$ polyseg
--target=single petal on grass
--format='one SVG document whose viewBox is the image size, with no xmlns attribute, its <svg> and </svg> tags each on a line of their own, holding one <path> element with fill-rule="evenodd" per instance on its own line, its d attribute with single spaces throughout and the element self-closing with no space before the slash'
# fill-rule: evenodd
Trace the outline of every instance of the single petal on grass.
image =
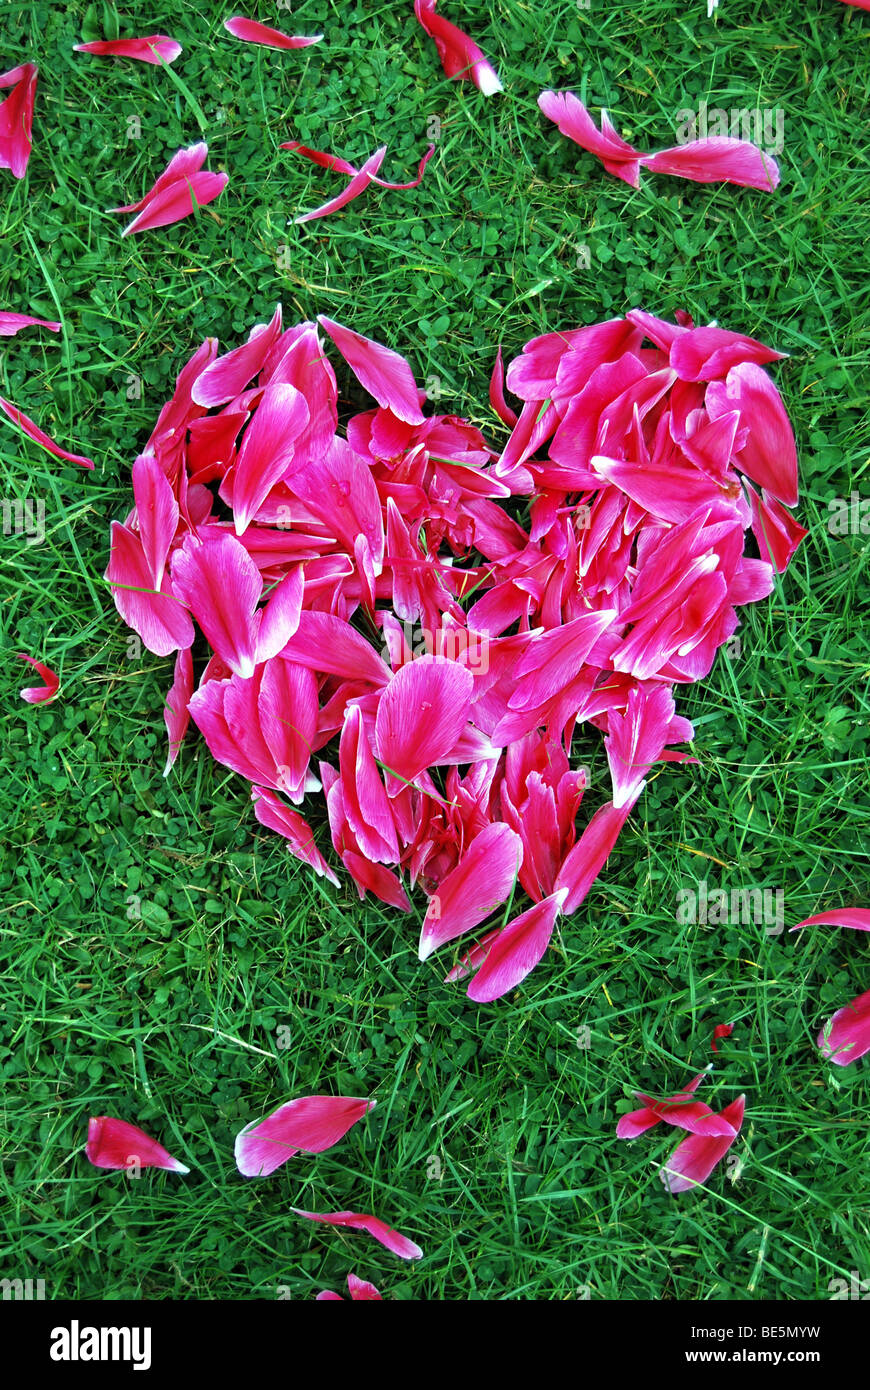
<svg viewBox="0 0 870 1390">
<path fill-rule="evenodd" d="M 384 770 L 405 782 L 410 782 L 428 767 L 438 764 L 454 749 L 467 723 L 475 678 L 467 668 L 444 657 L 427 655 L 400 667 L 381 694 L 375 722 L 375 748 Z"/>
<path fill-rule="evenodd" d="M 228 174 L 203 170 L 186 179 L 180 179 L 170 184 L 148 199 L 144 208 L 122 232 L 122 237 L 143 231 L 177 223 L 213 201 L 221 194 L 228 181 Z"/>
<path fill-rule="evenodd" d="M 44 685 L 24 688 L 20 691 L 21 698 L 27 702 L 33 704 L 47 703 L 53 700 L 57 694 L 60 684 L 59 676 L 48 666 L 28 655 L 23 653 L 16 653 L 17 658 L 30 664 L 44 681 Z"/>
<path fill-rule="evenodd" d="M 711 1041 L 711 1049 L 716 1053 L 718 1053 L 717 1041 L 724 1038 L 730 1037 L 734 1030 L 734 1024 L 717 1024 L 714 1029 L 713 1035 Z"/>
<path fill-rule="evenodd" d="M 25 435 L 55 457 L 75 463 L 83 468 L 94 469 L 94 463 L 90 458 L 66 451 L 58 445 L 22 411 L 0 396 L 0 409 L 22 430 Z"/>
<path fill-rule="evenodd" d="M 870 931 L 870 909 L 852 908 L 844 908 L 827 910 L 811 916 L 789 929 L 796 932 L 806 926 L 817 925 L 829 925 L 850 928 L 862 931 Z"/>
<path fill-rule="evenodd" d="M 353 177 L 360 172 L 356 167 L 341 157 L 330 152 L 318 151 L 297 141 L 288 141 L 280 144 L 279 148 L 294 151 L 321 167 Z"/>
<path fill-rule="evenodd" d="M 89 1120 L 86 1156 L 92 1165 L 99 1168 L 120 1170 L 134 1168 L 156 1167 L 186 1175 L 191 1170 L 170 1155 L 164 1147 L 138 1127 L 128 1122 L 113 1117 L 99 1116 Z"/>
<path fill-rule="evenodd" d="M 466 996 L 478 1003 L 493 1002 L 520 984 L 542 959 L 549 945 L 556 919 L 561 911 L 568 889 L 562 889 L 534 905 L 502 929 L 491 943 L 480 968 L 468 988 Z"/>
<path fill-rule="evenodd" d="M 283 50 L 302 49 L 322 41 L 323 35 L 317 35 L 304 37 L 287 35 L 280 31 L 258 22 L 241 16 L 236 16 L 224 21 L 224 28 L 234 37 L 243 41 Z"/>
<path fill-rule="evenodd" d="M 122 213 L 139 211 L 157 194 L 180 180 L 190 178 L 202 168 L 207 157 L 208 149 L 207 144 L 201 141 L 193 145 L 179 149 L 172 158 L 164 171 L 141 199 L 128 205 L 123 205 L 106 210 L 111 213 Z M 205 342 L 216 346 L 216 339 L 209 339 Z M 191 367 L 191 363 L 187 363 L 185 372 Z M 210 351 L 210 356 L 214 355 L 214 351 Z"/>
<path fill-rule="evenodd" d="M 24 315 L 12 312 L 0 312 L 0 337 L 10 337 L 15 335 L 23 329 L 30 326 L 42 326 L 54 332 L 60 331 L 61 325 L 58 321 L 51 321 L 28 315 Z"/>
<path fill-rule="evenodd" d="M 302 815 L 284 804 L 272 790 L 256 785 L 252 787 L 251 798 L 257 820 L 264 826 L 280 834 L 288 843 L 289 850 L 294 856 L 314 869 L 315 873 L 327 879 L 336 886 L 340 886 L 338 878 L 316 846 L 314 833 Z"/>
<path fill-rule="evenodd" d="M 9 168 L 15 178 L 20 179 L 24 177 L 32 148 L 32 127 L 38 71 L 36 64 L 26 63 L 8 71 L 0 76 L 0 88 L 12 87 L 10 94 L 0 105 L 0 168 Z"/>
<path fill-rule="evenodd" d="M 765 191 L 775 191 L 780 181 L 780 172 L 776 160 L 751 142 L 727 136 L 711 136 L 704 139 L 693 141 L 641 157 L 641 164 L 651 171 L 680 177 L 702 183 L 723 182 Z"/>
<path fill-rule="evenodd" d="M 189 704 L 194 688 L 194 675 L 192 653 L 189 647 L 179 651 L 175 661 L 173 682 L 166 696 L 164 708 L 164 720 L 167 731 L 169 743 L 167 759 L 163 775 L 168 776 L 176 760 L 190 720 Z"/>
<path fill-rule="evenodd" d="M 818 1037 L 818 1045 L 824 1056 L 839 1066 L 848 1065 L 870 1052 L 870 991 L 857 997 L 836 1013 L 821 1031 Z"/>
<path fill-rule="evenodd" d="M 99 41 L 73 45 L 74 51 L 87 53 L 97 56 L 129 58 L 157 65 L 172 64 L 182 51 L 182 45 L 168 36 L 158 34 L 140 38 Z"/>
<path fill-rule="evenodd" d="M 607 170 L 634 188 L 638 187 L 641 153 L 620 136 L 602 109 L 600 131 L 597 127 L 584 104 L 571 92 L 544 91 L 538 98 L 538 105 L 544 115 L 556 124 L 561 133 L 601 160 Z"/>
<path fill-rule="evenodd" d="M 299 225 L 327 216 L 340 209 L 356 198 L 368 188 L 380 168 L 386 154 L 387 146 L 382 146 L 369 157 L 358 171 L 354 171 L 344 189 L 337 195 L 310 212 L 298 216 L 293 220 Z M 294 149 L 298 152 L 307 152 L 305 147 L 299 145 L 295 142 L 290 142 L 286 147 Z"/>
<path fill-rule="evenodd" d="M 376 1103 L 372 1100 L 317 1095 L 296 1099 L 280 1107 L 263 1120 L 246 1125 L 238 1134 L 235 1143 L 235 1158 L 238 1170 L 244 1176 L 267 1176 L 300 1151 L 318 1154 L 334 1146 Z"/>
<path fill-rule="evenodd" d="M 320 314 L 318 321 L 361 384 L 379 404 L 410 425 L 423 424 L 424 417 L 420 408 L 417 388 L 410 365 L 402 355 Z"/>
<path fill-rule="evenodd" d="M 352 1229 L 366 1231 L 389 1250 L 403 1259 L 414 1260 L 422 1258 L 423 1252 L 419 1246 L 375 1216 L 346 1211 L 320 1214 L 293 1207 L 290 1208 L 295 1214 L 307 1220 Z"/>
<path fill-rule="evenodd" d="M 717 1165 L 732 1146 L 743 1124 L 746 1097 L 742 1095 L 721 1112 L 720 1119 L 727 1122 L 731 1129 L 731 1134 L 712 1136 L 693 1134 L 681 1142 L 660 1171 L 660 1176 L 665 1187 L 671 1194 L 682 1193 L 705 1183 Z"/>
<path fill-rule="evenodd" d="M 437 0 L 414 0 L 415 15 L 427 34 L 433 39 L 443 68 L 447 76 L 452 79 L 469 78 L 484 95 L 491 95 L 504 90 L 494 68 L 471 38 L 454 24 L 436 13 Z"/>
<path fill-rule="evenodd" d="M 489 825 L 474 838 L 454 869 L 443 879 L 432 896 L 422 926 L 418 957 L 422 961 L 446 943 L 478 925 L 509 897 L 517 878 L 524 857 L 521 837 L 502 822 Z"/>
</svg>

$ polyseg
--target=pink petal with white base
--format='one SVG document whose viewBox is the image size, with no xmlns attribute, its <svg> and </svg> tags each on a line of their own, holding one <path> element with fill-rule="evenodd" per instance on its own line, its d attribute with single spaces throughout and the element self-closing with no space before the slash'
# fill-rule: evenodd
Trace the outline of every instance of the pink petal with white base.
<svg viewBox="0 0 870 1390">
<path fill-rule="evenodd" d="M 38 673 L 44 682 L 43 686 L 25 687 L 20 692 L 21 698 L 32 704 L 48 703 L 54 699 L 59 689 L 60 683 L 59 677 L 50 667 L 23 653 L 16 653 L 17 658 L 30 664 Z"/>
<path fill-rule="evenodd" d="M 317 1095 L 299 1098 L 280 1107 L 263 1120 L 246 1125 L 238 1134 L 235 1143 L 235 1157 L 238 1170 L 244 1176 L 267 1176 L 299 1152 L 320 1153 L 334 1146 L 377 1103 L 372 1100 Z"/>
<path fill-rule="evenodd" d="M 191 1170 L 171 1156 L 166 1149 L 137 1126 L 113 1117 L 99 1116 L 89 1120 L 86 1156 L 92 1165 L 99 1168 L 116 1170 L 151 1167 L 156 1167 L 183 1174 Z"/>
<path fill-rule="evenodd" d="M 469 78 L 484 95 L 492 95 L 504 89 L 494 68 L 471 38 L 455 25 L 436 13 L 437 0 L 415 0 L 414 7 L 417 19 L 434 42 L 445 73 L 451 79 Z"/>
<path fill-rule="evenodd" d="M 74 51 L 88 53 L 96 56 L 130 58 L 156 65 L 171 64 L 183 52 L 181 44 L 167 36 L 158 34 L 141 38 L 101 41 L 73 45 Z"/>
<path fill-rule="evenodd" d="M 419 1246 L 375 1216 L 345 1211 L 321 1214 L 291 1207 L 295 1214 L 308 1220 L 334 1226 L 366 1231 L 389 1250 L 403 1259 L 413 1260 L 422 1258 L 423 1252 Z"/>
<path fill-rule="evenodd" d="M 240 40 L 277 49 L 290 50 L 305 48 L 321 41 L 324 35 L 317 35 L 305 37 L 287 35 L 273 28 L 241 16 L 237 16 L 224 21 L 224 27 L 229 33 Z"/>
</svg>

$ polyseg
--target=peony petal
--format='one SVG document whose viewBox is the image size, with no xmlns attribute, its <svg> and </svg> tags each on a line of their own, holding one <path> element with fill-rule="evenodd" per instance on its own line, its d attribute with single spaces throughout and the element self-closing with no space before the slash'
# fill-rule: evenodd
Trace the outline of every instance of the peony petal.
<svg viewBox="0 0 870 1390">
<path fill-rule="evenodd" d="M 474 838 L 454 869 L 444 878 L 431 898 L 422 927 L 419 948 L 419 960 L 424 960 L 443 945 L 478 925 L 509 897 L 515 885 L 523 857 L 522 839 L 505 824 L 490 824 Z"/>
<path fill-rule="evenodd" d="M 326 878 L 338 888 L 339 880 L 316 846 L 313 831 L 301 815 L 287 806 L 271 791 L 261 786 L 253 785 L 251 795 L 257 820 L 266 827 L 275 831 L 287 840 L 290 852 L 297 858 L 311 866 L 318 875 Z"/>
<path fill-rule="evenodd" d="M 870 1052 L 870 991 L 857 997 L 834 1015 L 818 1036 L 818 1045 L 824 1056 L 839 1066 L 848 1065 Z"/>
<path fill-rule="evenodd" d="M 235 1157 L 238 1170 L 244 1176 L 267 1176 L 299 1152 L 320 1153 L 334 1146 L 377 1103 L 372 1100 L 317 1095 L 296 1099 L 280 1107 L 263 1120 L 246 1125 L 235 1138 Z"/>
<path fill-rule="evenodd" d="M 0 337 L 10 337 L 15 335 L 23 329 L 30 326 L 42 326 L 54 332 L 60 331 L 62 323 L 11 312 L 0 312 Z"/>
<path fill-rule="evenodd" d="M 731 1135 L 711 1136 L 693 1134 L 680 1143 L 659 1173 L 665 1188 L 672 1194 L 680 1193 L 704 1184 L 718 1164 L 732 1146 L 742 1126 L 745 1107 L 745 1096 L 741 1095 L 722 1112 L 720 1117 L 732 1127 Z"/>
<path fill-rule="evenodd" d="M 318 321 L 330 338 L 361 384 L 380 405 L 408 424 L 423 424 L 424 418 L 419 406 L 417 387 L 409 364 L 405 358 L 396 352 L 320 314 Z"/>
<path fill-rule="evenodd" d="M 501 997 L 521 983 L 543 957 L 549 944 L 557 917 L 561 911 L 568 889 L 563 889 L 534 905 L 502 929 L 490 945 L 483 963 L 467 990 L 468 997 L 479 1003 L 490 1002 Z"/>
<path fill-rule="evenodd" d="M 809 917 L 790 929 L 796 931 L 811 925 L 830 925 L 844 927 L 864 931 L 870 931 L 870 909 L 852 908 L 843 908 L 827 910 Z"/>
<path fill-rule="evenodd" d="M 169 740 L 168 756 L 163 775 L 167 777 L 176 760 L 190 720 L 189 703 L 193 695 L 194 683 L 193 663 L 191 649 L 180 650 L 175 661 L 173 683 L 167 695 L 164 708 L 164 719 Z"/>
<path fill-rule="evenodd" d="M 422 1258 L 423 1252 L 419 1246 L 375 1216 L 345 1211 L 329 1213 L 316 1213 L 297 1208 L 290 1208 L 297 1215 L 311 1221 L 352 1229 L 366 1231 L 393 1253 L 401 1258 L 413 1260 Z"/>
<path fill-rule="evenodd" d="M 443 760 L 454 748 L 467 723 L 474 684 L 472 673 L 465 667 L 444 657 L 426 655 L 399 668 L 380 696 L 375 724 L 375 745 L 378 757 L 387 772 L 404 782 L 410 782 L 427 768 Z"/>
<path fill-rule="evenodd" d="M 137 1126 L 113 1117 L 99 1116 L 89 1120 L 86 1154 L 89 1161 L 95 1167 L 106 1169 L 122 1169 L 156 1167 L 186 1175 L 191 1170 L 170 1155 L 166 1149 Z"/>
<path fill-rule="evenodd" d="M 51 668 L 32 657 L 23 653 L 16 653 L 17 658 L 26 662 L 33 666 L 45 684 L 41 686 L 27 687 L 20 691 L 21 698 L 32 704 L 51 702 L 56 696 L 60 686 L 60 678 Z"/>
<path fill-rule="evenodd" d="M 68 452 L 59 446 L 26 415 L 14 405 L 0 397 L 0 409 L 22 430 L 24 434 L 54 456 L 77 464 L 88 469 L 94 469 L 94 462 L 89 458 Z"/>
<path fill-rule="evenodd" d="M 186 179 L 180 179 L 168 185 L 149 199 L 140 213 L 122 232 L 122 237 L 146 230 L 173 224 L 189 216 L 218 197 L 228 183 L 228 174 L 203 170 Z"/>
<path fill-rule="evenodd" d="M 225 21 L 223 26 L 233 36 L 241 40 L 278 49 L 287 50 L 304 48 L 322 41 L 323 35 L 319 35 L 304 37 L 287 35 L 282 32 L 258 22 L 237 15 Z"/>
<path fill-rule="evenodd" d="M 155 65 L 170 64 L 183 52 L 181 44 L 167 36 L 158 34 L 139 38 L 92 42 L 74 45 L 72 50 L 98 56 L 131 58 Z"/>
<path fill-rule="evenodd" d="M 502 90 L 502 85 L 495 70 L 472 39 L 456 26 L 435 12 L 437 0 L 414 0 L 415 15 L 427 34 L 433 39 L 446 75 L 453 79 L 469 78 L 484 95 L 492 95 Z"/>
</svg>

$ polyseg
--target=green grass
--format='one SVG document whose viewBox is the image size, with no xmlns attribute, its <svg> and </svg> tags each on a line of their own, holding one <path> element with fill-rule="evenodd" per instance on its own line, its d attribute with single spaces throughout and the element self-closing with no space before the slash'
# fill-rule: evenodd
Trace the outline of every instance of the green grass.
<svg viewBox="0 0 870 1390">
<path fill-rule="evenodd" d="M 491 100 L 446 79 L 408 4 L 299 0 L 291 15 L 260 2 L 248 11 L 289 31 L 327 34 L 322 46 L 288 55 L 242 45 L 222 33 L 225 8 L 170 1 L 123 11 L 121 33 L 169 32 L 186 46 L 173 72 L 72 54 L 72 43 L 111 33 L 112 12 L 13 0 L 4 6 L 3 68 L 30 56 L 40 63 L 34 150 L 26 180 L 2 182 L 0 306 L 64 320 L 61 342 L 38 332 L 2 343 L 0 391 L 98 468 L 86 475 L 0 429 L 0 493 L 45 501 L 47 534 L 41 546 L 3 538 L 3 885 L 0 1074 L 2 1275 L 43 1277 L 53 1298 L 305 1298 L 357 1271 L 400 1299 L 619 1299 L 827 1298 L 830 1278 L 870 1273 L 867 1188 L 868 1062 L 836 1069 L 819 1058 L 813 1038 L 832 1010 L 870 986 L 867 940 L 832 928 L 769 937 L 761 926 L 678 926 L 677 891 L 695 882 L 783 889 L 787 925 L 826 905 L 868 904 L 868 537 L 828 533 L 828 500 L 868 490 L 867 107 L 870 83 L 866 16 L 833 0 L 724 0 L 710 22 L 701 1 L 625 5 L 441 0 L 445 14 L 472 30 L 500 71 L 507 93 Z M 182 363 L 207 333 L 233 346 L 282 299 L 288 320 L 324 312 L 407 353 L 419 379 L 440 378 L 442 408 L 469 415 L 495 441 L 506 434 L 487 406 L 486 384 L 499 341 L 508 360 L 531 335 L 644 307 L 667 317 L 679 306 L 791 353 L 775 370 L 799 439 L 806 542 L 772 599 L 744 611 L 740 653 L 678 699 L 696 725 L 698 767 L 664 766 L 651 780 L 607 868 L 544 962 L 512 998 L 480 1008 L 442 984 L 443 961 L 416 962 L 417 922 L 314 880 L 252 817 L 244 784 L 212 761 L 194 730 L 165 783 L 162 702 L 172 662 L 134 658 L 103 583 L 109 521 L 131 507 L 130 468 Z M 680 107 L 779 107 L 786 113 L 782 187 L 775 195 L 648 176 L 633 193 L 539 117 L 534 98 L 545 87 L 572 87 L 640 146 L 671 145 Z M 704 1092 L 716 1108 L 747 1092 L 740 1174 L 721 1166 L 706 1191 L 667 1198 L 655 1172 L 678 1136 L 657 1129 L 630 1147 L 613 1136 L 635 1086 L 668 1095 L 710 1060 L 712 1027 L 736 1021 Z M 295 1160 L 267 1181 L 236 1175 L 231 1146 L 238 1127 L 294 1095 L 319 1091 L 378 1096 L 378 1109 L 329 1154 Z M 200 107 L 213 168 L 229 169 L 228 191 L 196 220 L 121 241 L 122 220 L 102 210 L 140 197 L 178 147 L 198 139 Z M 444 127 L 422 187 L 411 193 L 370 192 L 336 217 L 298 229 L 286 221 L 338 191 L 341 180 L 276 147 L 290 137 L 359 160 L 386 141 L 385 178 L 412 178 L 434 114 Z M 99 1174 L 82 1157 L 88 1114 L 114 1113 L 145 1126 L 192 1166 L 191 1176 Z M 375 1211 L 424 1245 L 422 1263 L 405 1266 L 366 1237 L 297 1222 L 288 1207 Z M 23 705 L 17 649 L 42 657 L 63 674 L 62 698 L 46 710 Z M 606 770 L 599 738 L 587 750 L 599 782 Z"/>
</svg>

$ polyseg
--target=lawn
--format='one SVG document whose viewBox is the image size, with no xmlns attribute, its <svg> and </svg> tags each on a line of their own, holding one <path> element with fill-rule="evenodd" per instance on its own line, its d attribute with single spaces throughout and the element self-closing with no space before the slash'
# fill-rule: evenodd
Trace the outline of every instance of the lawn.
<svg viewBox="0 0 870 1390">
<path fill-rule="evenodd" d="M 870 984 L 870 958 L 862 935 L 821 926 L 793 937 L 787 927 L 824 907 L 868 904 L 868 563 L 870 526 L 832 527 L 838 499 L 870 499 L 868 417 L 868 16 L 835 0 L 723 0 L 710 20 L 703 3 L 574 1 L 442 0 L 443 12 L 472 32 L 499 71 L 506 91 L 491 97 L 447 79 L 409 1 L 298 0 L 290 13 L 255 0 L 248 13 L 295 34 L 325 33 L 322 45 L 287 54 L 236 42 L 221 27 L 231 9 L 174 0 L 124 8 L 6 0 L 0 65 L 40 64 L 33 155 L 22 182 L 2 170 L 0 308 L 61 320 L 64 331 L 1 340 L 0 390 L 67 447 L 97 461 L 93 474 L 51 458 L 0 423 L 1 496 L 45 505 L 44 539 L 3 535 L 3 898 L 0 994 L 0 1275 L 45 1279 L 46 1298 L 309 1299 L 356 1270 L 393 1299 L 827 1299 L 832 1279 L 870 1278 L 870 1198 L 867 1190 L 868 1060 L 836 1068 L 814 1046 L 824 1020 Z M 441 409 L 465 415 L 497 443 L 507 437 L 486 396 L 498 344 L 508 362 L 531 336 L 644 308 L 750 333 L 791 355 L 773 368 L 798 436 L 804 543 L 771 598 L 743 609 L 743 626 L 704 682 L 678 690 L 678 711 L 695 721 L 697 765 L 659 764 L 602 876 L 531 978 L 500 1003 L 477 1005 L 443 982 L 445 956 L 416 960 L 420 894 L 413 919 L 316 878 L 253 819 L 245 782 L 215 763 L 193 727 L 167 780 L 162 709 L 173 666 L 130 643 L 104 581 L 110 521 L 131 509 L 130 470 L 183 363 L 208 334 L 234 347 L 282 301 L 287 323 L 324 313 L 405 353 Z M 723 107 L 782 112 L 781 186 L 774 194 L 644 174 L 635 192 L 558 134 L 535 107 L 541 89 L 569 87 L 643 149 L 673 145 L 680 110 Z M 712 1060 L 704 1095 L 717 1111 L 745 1091 L 748 1117 L 737 1143 L 706 1189 L 670 1197 L 656 1173 L 677 1137 L 659 1127 L 630 1146 L 614 1137 L 635 1089 L 668 1096 Z M 292 1096 L 321 1093 L 377 1097 L 378 1107 L 329 1153 L 296 1159 L 260 1182 L 235 1173 L 234 1133 Z M 122 240 L 123 219 L 104 210 L 140 198 L 178 148 L 202 138 L 230 184 L 197 218 Z M 410 180 L 431 137 L 437 149 L 417 190 L 370 190 L 335 216 L 297 227 L 292 219 L 339 191 L 341 179 L 277 147 L 290 138 L 359 161 L 386 142 L 385 179 Z M 89 1114 L 142 1124 L 191 1167 L 191 1175 L 99 1173 L 83 1157 Z M 702 881 L 713 888 L 781 891 L 785 924 L 679 922 L 679 895 Z M 373 1211 L 423 1245 L 424 1260 L 404 1265 L 364 1235 L 301 1223 L 289 1209 Z M 163 32 L 185 45 L 171 70 L 72 53 L 72 44 L 117 33 Z M 44 708 L 22 703 L 20 650 L 46 660 L 63 677 L 60 699 Z M 607 777 L 600 736 L 581 738 L 576 757 Z M 736 1026 L 714 1056 L 710 1036 L 723 1020 Z"/>
</svg>

